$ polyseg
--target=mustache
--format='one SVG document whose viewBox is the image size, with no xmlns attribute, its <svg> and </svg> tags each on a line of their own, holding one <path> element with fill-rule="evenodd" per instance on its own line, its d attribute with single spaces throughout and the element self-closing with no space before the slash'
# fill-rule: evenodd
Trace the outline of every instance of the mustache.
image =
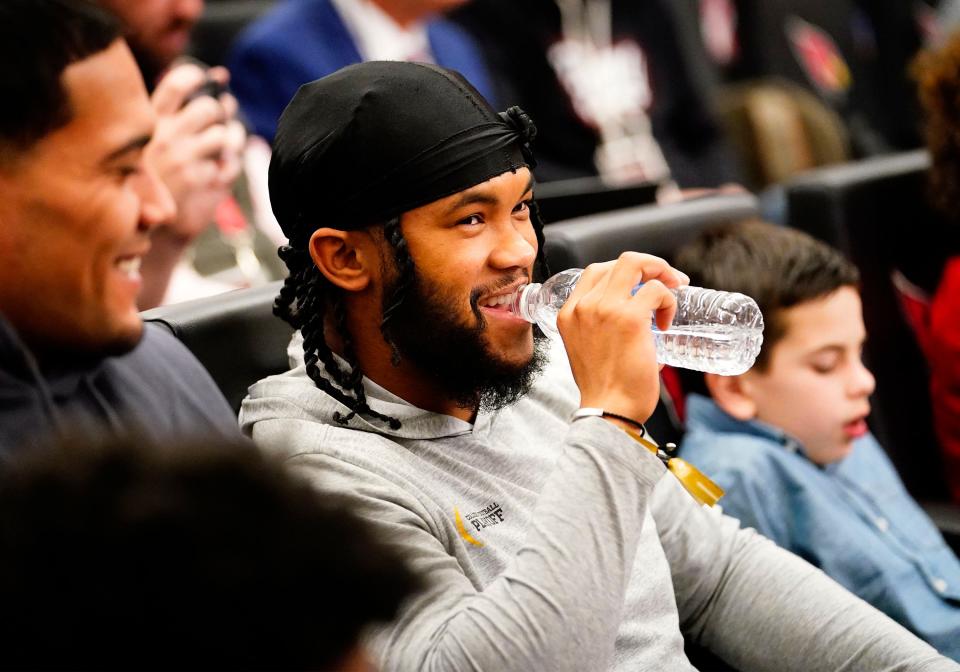
<svg viewBox="0 0 960 672">
<path fill-rule="evenodd" d="M 510 286 L 519 280 L 524 280 L 528 285 L 530 282 L 530 274 L 525 271 L 518 271 L 489 284 L 476 287 L 470 292 L 470 307 L 475 316 L 482 319 L 478 303 L 480 297 L 489 294 L 496 292 Z"/>
</svg>

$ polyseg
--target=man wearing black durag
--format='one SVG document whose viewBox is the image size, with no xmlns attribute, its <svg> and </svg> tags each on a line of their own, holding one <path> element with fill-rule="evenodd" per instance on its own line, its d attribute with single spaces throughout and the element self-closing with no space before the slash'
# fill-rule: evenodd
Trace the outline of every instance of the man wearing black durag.
<svg viewBox="0 0 960 672">
<path fill-rule="evenodd" d="M 290 270 L 275 311 L 300 331 L 290 349 L 299 367 L 254 384 L 240 414 L 243 428 L 261 447 L 282 453 L 324 487 L 339 493 L 426 576 L 429 585 L 372 644 L 384 670 L 692 670 L 684 652 L 685 639 L 710 648 L 741 670 L 929 669 L 960 669 L 810 566 L 715 511 L 702 509 L 636 438 L 658 399 L 658 370 L 650 328 L 651 312 L 664 328 L 676 307 L 669 290 L 687 278 L 656 257 L 634 253 L 588 268 L 558 318 L 562 344 L 546 342 L 502 305 L 505 297 L 541 269 L 542 234 L 531 183 L 533 124 L 519 108 L 498 115 L 458 74 L 421 64 L 375 62 L 352 66 L 301 88 L 281 119 L 270 174 L 272 204 L 290 243 L 280 251 Z"/>
</svg>

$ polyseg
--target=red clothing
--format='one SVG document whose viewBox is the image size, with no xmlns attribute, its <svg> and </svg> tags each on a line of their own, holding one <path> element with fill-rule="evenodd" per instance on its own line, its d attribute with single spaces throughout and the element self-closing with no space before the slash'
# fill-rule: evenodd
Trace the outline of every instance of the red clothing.
<svg viewBox="0 0 960 672">
<path fill-rule="evenodd" d="M 947 262 L 935 294 L 930 302 L 924 301 L 923 297 L 898 286 L 900 297 L 929 364 L 930 372 L 930 394 L 935 428 L 943 453 L 947 480 L 954 501 L 960 503 L 960 257 L 954 257 Z"/>
</svg>

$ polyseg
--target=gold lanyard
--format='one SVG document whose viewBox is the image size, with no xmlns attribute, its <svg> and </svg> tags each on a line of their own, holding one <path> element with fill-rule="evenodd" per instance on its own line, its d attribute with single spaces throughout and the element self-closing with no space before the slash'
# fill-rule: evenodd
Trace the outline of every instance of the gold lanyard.
<svg viewBox="0 0 960 672">
<path fill-rule="evenodd" d="M 630 429 L 624 429 L 632 438 L 649 450 L 661 460 L 672 474 L 676 477 L 691 496 L 701 504 L 712 508 L 724 494 L 724 490 L 695 467 L 679 457 L 672 456 L 655 442 L 647 436 L 642 436 L 638 433 Z"/>
</svg>

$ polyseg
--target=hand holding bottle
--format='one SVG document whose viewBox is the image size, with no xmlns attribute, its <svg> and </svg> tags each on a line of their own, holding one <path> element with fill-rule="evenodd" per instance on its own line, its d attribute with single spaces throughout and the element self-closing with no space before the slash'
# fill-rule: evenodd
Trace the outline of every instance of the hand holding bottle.
<svg viewBox="0 0 960 672">
<path fill-rule="evenodd" d="M 651 328 L 650 314 L 654 312 L 656 324 L 663 330 L 669 326 L 676 308 L 675 295 L 667 289 L 688 283 L 688 278 L 661 259 L 651 255 L 627 252 L 616 261 L 591 265 L 583 273 L 557 317 L 557 326 L 563 339 L 575 380 L 581 392 L 581 406 L 601 408 L 643 422 L 651 415 L 659 398 L 659 370 Z M 639 281 L 645 284 L 632 294 Z"/>
</svg>

